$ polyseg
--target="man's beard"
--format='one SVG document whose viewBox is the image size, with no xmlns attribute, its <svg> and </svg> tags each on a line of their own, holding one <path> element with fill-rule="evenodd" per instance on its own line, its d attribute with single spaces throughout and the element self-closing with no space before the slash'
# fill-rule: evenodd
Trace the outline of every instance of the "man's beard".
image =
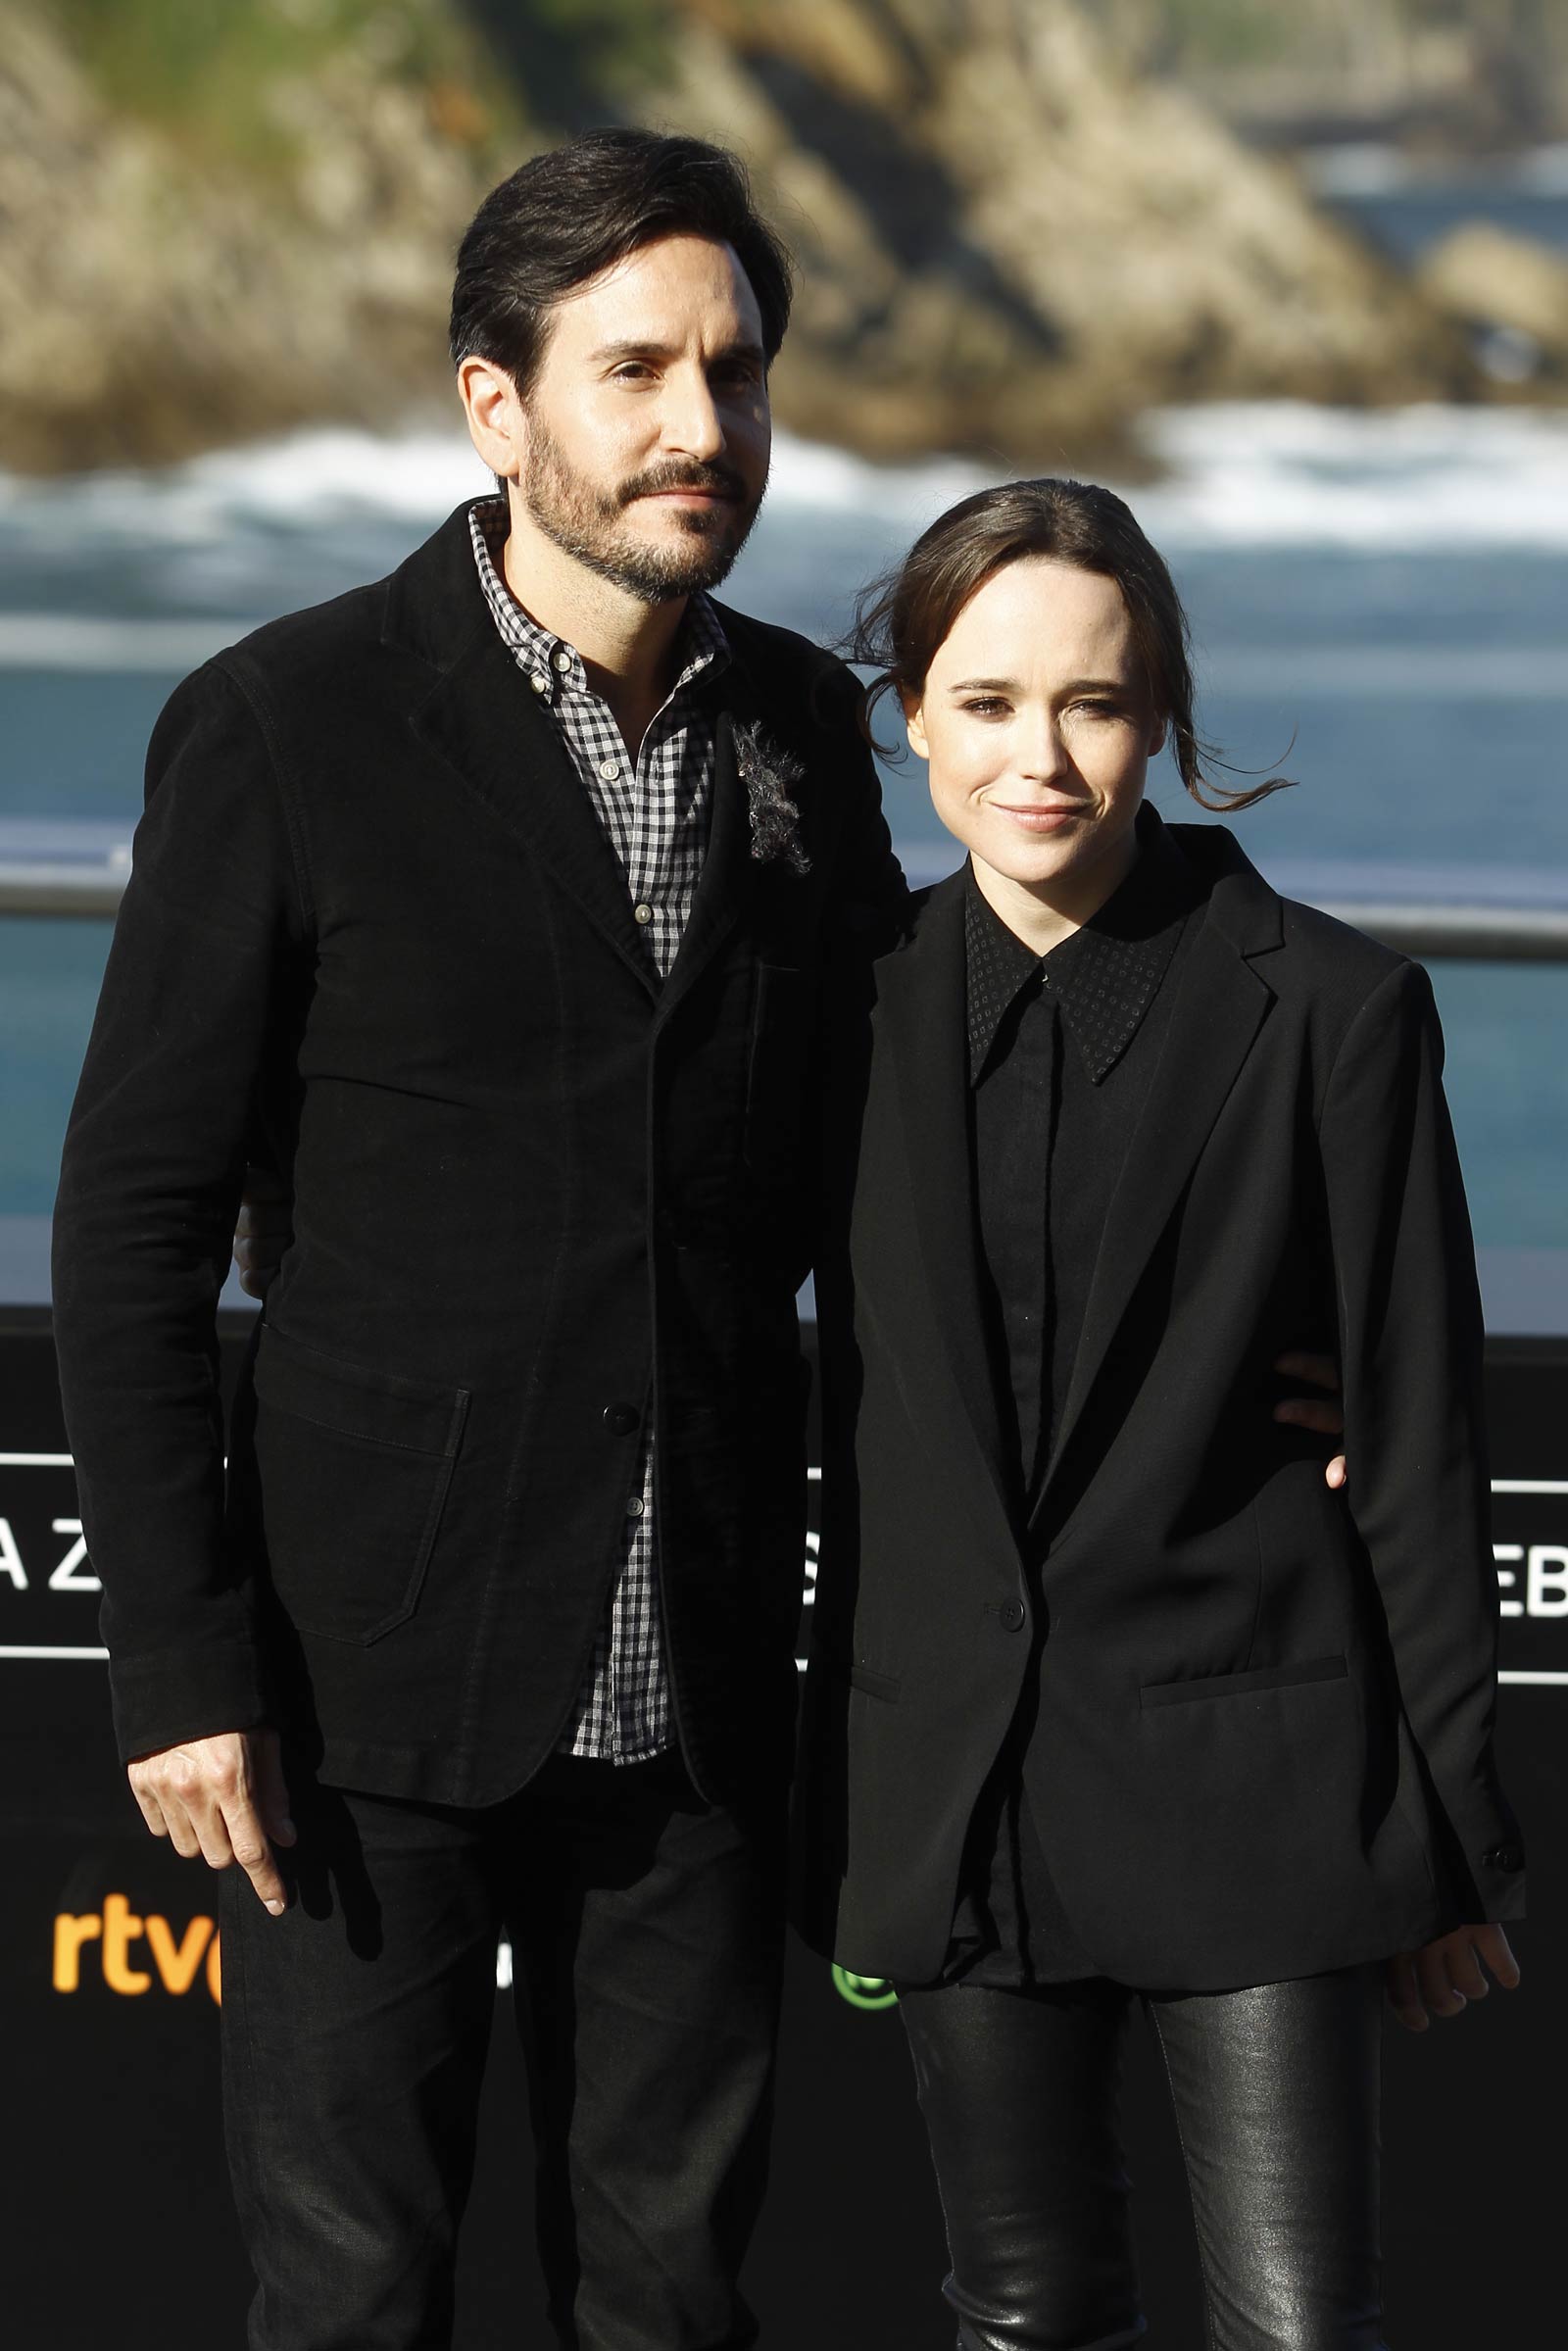
<svg viewBox="0 0 1568 2351">
<path fill-rule="evenodd" d="M 762 497 L 749 498 L 740 475 L 729 465 L 671 460 L 606 492 L 572 469 L 555 439 L 534 421 L 529 434 L 528 462 L 520 486 L 528 513 L 544 533 L 566 554 L 627 593 L 648 604 L 669 602 L 718 585 L 731 569 L 753 527 Z M 638 497 L 687 486 L 721 494 L 726 502 L 712 507 L 676 509 L 682 539 L 671 545 L 653 545 L 636 537 L 622 522 L 627 508 Z"/>
</svg>

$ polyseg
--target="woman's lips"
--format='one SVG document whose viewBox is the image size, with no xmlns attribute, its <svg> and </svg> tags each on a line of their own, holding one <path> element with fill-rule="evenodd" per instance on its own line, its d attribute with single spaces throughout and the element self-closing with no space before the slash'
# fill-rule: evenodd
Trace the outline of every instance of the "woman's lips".
<svg viewBox="0 0 1568 2351">
<path fill-rule="evenodd" d="M 1086 815 L 1088 810 L 1080 804 L 1066 804 L 1054 806 L 1018 805 L 991 803 L 993 810 L 1028 830 L 1042 832 L 1054 831 Z"/>
</svg>

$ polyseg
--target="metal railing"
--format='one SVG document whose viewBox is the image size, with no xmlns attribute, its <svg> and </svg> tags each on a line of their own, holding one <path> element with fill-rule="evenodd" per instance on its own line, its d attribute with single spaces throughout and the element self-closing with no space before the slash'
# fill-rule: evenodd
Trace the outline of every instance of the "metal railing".
<svg viewBox="0 0 1568 2351">
<path fill-rule="evenodd" d="M 1336 893 L 1312 897 L 1324 910 L 1410 955 L 1456 959 L 1520 962 L 1568 962 L 1568 904 L 1449 903 L 1425 897 L 1361 899 Z M 78 853 L 71 826 L 39 827 L 37 843 L 20 847 L 0 829 L 0 915 L 109 918 L 115 913 L 130 871 L 130 842 L 105 838 L 109 828 L 81 827 L 90 840 Z"/>
</svg>

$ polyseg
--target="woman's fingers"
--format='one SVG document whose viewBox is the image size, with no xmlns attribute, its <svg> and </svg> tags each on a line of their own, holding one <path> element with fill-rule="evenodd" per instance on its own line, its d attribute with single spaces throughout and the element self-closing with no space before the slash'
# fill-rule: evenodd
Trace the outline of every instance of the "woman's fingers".
<svg viewBox="0 0 1568 2351">
<path fill-rule="evenodd" d="M 1468 1937 L 1454 1936 L 1446 1939 L 1446 1973 L 1454 1990 L 1466 2001 L 1485 1998 L 1491 1990 L 1475 1945 Z"/>
<path fill-rule="evenodd" d="M 1417 2031 L 1424 2030 L 1429 2018 L 1459 2016 L 1472 2001 L 1489 1996 L 1488 1969 L 1496 1983 L 1511 1990 L 1519 1982 L 1520 1972 L 1503 1930 L 1494 1924 L 1463 1927 L 1412 1953 L 1400 1953 L 1388 1962 L 1386 1977 L 1389 2000 L 1400 2022 Z"/>
<path fill-rule="evenodd" d="M 1299 1426 L 1327 1436 L 1343 1436 L 1345 1425 L 1343 1409 L 1335 1400 L 1300 1396 L 1282 1399 L 1273 1409 L 1273 1417 L 1279 1422 Z"/>
<path fill-rule="evenodd" d="M 1450 1977 L 1448 1938 L 1444 1938 L 1416 1953 L 1416 1971 L 1422 2002 L 1430 2016 L 1446 2018 L 1461 2014 L 1466 2004 L 1464 1994 L 1455 1988 Z"/>
<path fill-rule="evenodd" d="M 1283 1375 L 1301 1379 L 1334 1395 L 1340 1392 L 1339 1364 L 1333 1356 L 1302 1350 L 1287 1350 L 1276 1359 L 1274 1368 Z"/>
<path fill-rule="evenodd" d="M 1420 1996 L 1413 1954 L 1401 1953 L 1391 1958 L 1387 1964 L 1385 1977 L 1387 1996 L 1396 2020 L 1408 2030 L 1421 2033 L 1428 2029 L 1429 2020 Z"/>
<path fill-rule="evenodd" d="M 1503 1928 L 1494 1923 L 1470 1930 L 1474 1947 L 1494 1980 L 1502 1988 L 1513 1990 L 1521 1982 L 1521 1971 Z"/>
</svg>

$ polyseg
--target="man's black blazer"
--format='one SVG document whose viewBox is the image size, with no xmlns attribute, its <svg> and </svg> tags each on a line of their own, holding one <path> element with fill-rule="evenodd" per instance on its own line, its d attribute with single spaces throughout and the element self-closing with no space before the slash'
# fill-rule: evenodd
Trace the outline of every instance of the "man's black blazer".
<svg viewBox="0 0 1568 2351">
<path fill-rule="evenodd" d="M 920 901 L 909 943 L 875 963 L 865 1097 L 847 1250 L 817 1268 L 825 1417 L 823 1517 L 800 1812 L 805 1925 L 852 1970 L 920 1982 L 944 1961 L 969 1816 L 1038 1657 L 1039 1710 L 1026 1780 L 1049 1867 L 1079 1939 L 1101 1971 L 1144 1987 L 1221 1988 L 1352 1964 L 1521 1908 L 1520 1849 L 1493 1764 L 1496 1608 L 1480 1396 L 1481 1324 L 1467 1211 L 1442 1089 L 1440 1028 L 1421 967 L 1270 889 L 1222 828 L 1172 828 L 1205 894 L 1143 1117 L 1110 1200 L 1079 1353 L 1041 1495 L 1027 1525 L 1009 1507 L 978 1290 L 966 1117 L 963 876 Z M 1275 1352 L 1316 1332 L 1341 1348 L 1350 1471 L 1348 1494 L 1325 1488 L 1320 1441 L 1272 1421 Z"/>
<path fill-rule="evenodd" d="M 645 1422 L 654 1416 L 664 1618 L 680 1735 L 698 1784 L 714 1795 L 787 1764 L 804 1544 L 803 1376 L 793 1299 L 812 1248 L 817 986 L 825 943 L 903 895 L 847 670 L 792 634 L 724 611 L 734 661 L 721 684 L 710 847 L 675 966 L 661 986 L 634 922 L 624 878 L 556 730 L 504 647 L 481 596 L 463 509 L 388 580 L 264 628 L 185 682 L 155 731 L 145 812 L 66 1149 L 56 1221 L 55 1314 L 66 1412 L 103 1609 L 120 1736 L 126 1756 L 268 1717 L 287 1722 L 329 1779 L 374 1791 L 479 1805 L 516 1789 L 554 1746 L 581 1683 L 617 1557 Z M 271 1289 L 226 1444 L 219 1404 L 213 1319 L 247 1156 L 274 1160 L 293 1187 L 295 1235 Z M 796 760 L 808 874 L 755 859 L 732 728 L 743 717 Z"/>
</svg>

